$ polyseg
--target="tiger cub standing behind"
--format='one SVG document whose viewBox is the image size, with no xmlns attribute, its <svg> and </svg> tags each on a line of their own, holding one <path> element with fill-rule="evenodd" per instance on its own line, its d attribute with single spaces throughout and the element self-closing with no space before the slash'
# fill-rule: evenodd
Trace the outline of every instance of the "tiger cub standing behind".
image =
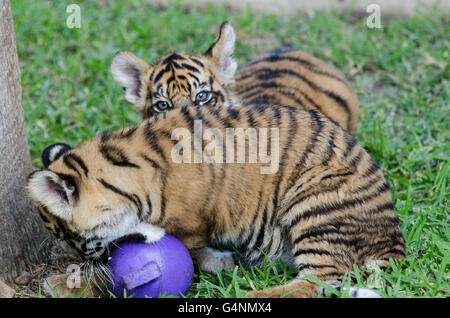
<svg viewBox="0 0 450 318">
<path fill-rule="evenodd" d="M 126 99 L 135 105 L 144 119 L 176 107 L 190 106 L 217 105 L 229 106 L 258 104 L 279 105 L 311 108 L 324 114 L 355 135 L 358 116 L 358 99 L 341 72 L 308 54 L 299 50 L 279 49 L 261 54 L 242 68 L 235 78 L 237 64 L 233 57 L 235 42 L 235 34 L 231 25 L 225 21 L 221 26 L 217 39 L 204 54 L 189 52 L 176 52 L 163 57 L 151 66 L 129 51 L 120 51 L 114 57 L 111 68 L 114 79 L 124 88 Z"/>
<path fill-rule="evenodd" d="M 287 284 L 249 293 L 254 297 L 315 297 L 320 287 L 309 280 L 305 274 L 327 281 L 333 280 L 357 266 L 376 264 L 389 267 L 389 258 L 399 259 L 405 256 L 404 244 L 391 196 L 390 188 L 378 166 L 352 135 L 315 110 L 255 105 L 238 107 L 184 107 L 153 116 L 136 126 L 97 136 L 74 149 L 56 145 L 45 151 L 46 169 L 34 172 L 28 179 L 28 191 L 40 209 L 46 227 L 76 249 L 87 260 L 100 260 L 116 240 L 130 236 L 149 242 L 158 240 L 166 233 L 178 237 L 199 262 L 202 269 L 214 273 L 218 270 L 233 268 L 233 256 L 228 252 L 220 252 L 209 247 L 218 244 L 234 245 L 240 253 L 244 264 L 261 265 L 265 255 L 272 260 L 280 258 L 288 265 L 298 270 L 297 278 Z M 66 277 L 47 280 L 54 291 L 64 294 Z M 271 171 L 263 171 L 269 164 L 261 155 L 261 148 L 277 163 Z M 352 288 L 350 297 L 375 296 L 374 292 L 361 293 L 364 289 Z M 210 147 L 213 135 L 216 147 L 222 135 L 227 151 Z M 252 164 L 248 158 L 252 155 L 246 149 L 259 149 L 258 160 Z M 236 130 L 235 136 L 227 139 L 230 127 Z M 241 152 L 245 154 L 243 163 L 236 160 Z M 245 131 L 239 143 L 238 128 Z M 251 137 L 251 129 L 257 131 L 256 140 Z M 252 148 L 251 140 L 260 142 L 256 148 Z M 228 146 L 234 150 L 229 157 Z M 179 149 L 180 142 L 188 143 Z"/>
</svg>

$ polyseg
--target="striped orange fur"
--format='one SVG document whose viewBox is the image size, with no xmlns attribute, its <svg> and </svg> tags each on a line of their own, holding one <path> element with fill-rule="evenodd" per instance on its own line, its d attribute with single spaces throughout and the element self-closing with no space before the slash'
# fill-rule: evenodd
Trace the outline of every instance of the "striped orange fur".
<svg viewBox="0 0 450 318">
<path fill-rule="evenodd" d="M 325 116 L 315 110 L 278 106 L 253 105 L 237 107 L 182 107 L 153 116 L 136 126 L 97 136 L 73 149 L 56 147 L 45 152 L 50 155 L 48 168 L 34 173 L 29 178 L 28 189 L 31 196 L 40 207 L 47 226 L 74 247 L 87 259 L 98 259 L 106 254 L 109 244 L 122 236 L 137 235 L 148 241 L 156 240 L 162 231 L 180 238 L 193 256 L 198 259 L 203 269 L 213 271 L 232 267 L 234 257 L 214 250 L 210 246 L 218 244 L 232 244 L 240 254 L 242 263 L 250 265 L 261 264 L 264 254 L 271 259 L 281 258 L 288 265 L 298 269 L 297 278 L 288 284 L 250 293 L 254 297 L 279 297 L 286 292 L 288 297 L 315 297 L 320 287 L 305 278 L 304 273 L 326 281 L 330 281 L 353 269 L 354 264 L 361 267 L 375 262 L 382 266 L 388 266 L 390 258 L 401 259 L 405 254 L 405 248 L 391 196 L 390 188 L 377 164 L 354 138 L 345 130 Z M 225 136 L 227 128 L 276 128 L 279 134 L 278 148 L 271 144 L 270 150 L 278 150 L 279 167 L 274 173 L 262 174 L 260 169 L 264 164 L 260 162 L 190 162 L 174 163 L 173 148 L 180 141 L 171 139 L 176 128 L 184 128 L 194 136 L 196 120 L 201 121 L 203 129 L 215 128 Z M 242 147 L 249 147 L 248 135 L 245 143 Z"/>
</svg>

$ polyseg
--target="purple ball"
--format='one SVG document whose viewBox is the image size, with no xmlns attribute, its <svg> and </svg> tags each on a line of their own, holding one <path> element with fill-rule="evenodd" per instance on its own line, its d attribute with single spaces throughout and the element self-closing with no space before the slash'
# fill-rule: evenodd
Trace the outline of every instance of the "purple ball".
<svg viewBox="0 0 450 318">
<path fill-rule="evenodd" d="M 129 296 L 135 293 L 134 298 L 144 298 L 149 297 L 156 298 L 163 295 L 167 296 L 172 295 L 185 295 L 189 289 L 191 285 L 193 277 L 193 265 L 191 257 L 188 251 L 179 239 L 169 235 L 165 235 L 158 241 L 153 243 L 131 242 L 126 242 L 119 244 L 117 248 L 112 252 L 108 264 L 113 276 L 113 285 L 111 288 L 114 294 L 118 297 L 124 297 L 124 289 L 126 289 L 126 295 Z"/>
</svg>

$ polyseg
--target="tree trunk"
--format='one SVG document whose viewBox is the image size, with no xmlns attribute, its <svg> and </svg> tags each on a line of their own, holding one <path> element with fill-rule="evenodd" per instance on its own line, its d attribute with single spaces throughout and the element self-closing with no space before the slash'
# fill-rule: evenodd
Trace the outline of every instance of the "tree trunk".
<svg viewBox="0 0 450 318">
<path fill-rule="evenodd" d="M 29 198 L 25 190 L 27 176 L 33 171 L 30 157 L 25 125 L 21 91 L 20 73 L 16 48 L 13 20 L 11 10 L 11 4 L 9 0 L 0 0 L 0 278 L 10 281 L 16 277 L 28 264 L 36 262 L 39 252 L 39 247 L 48 235 L 39 218 L 36 208 Z"/>
</svg>

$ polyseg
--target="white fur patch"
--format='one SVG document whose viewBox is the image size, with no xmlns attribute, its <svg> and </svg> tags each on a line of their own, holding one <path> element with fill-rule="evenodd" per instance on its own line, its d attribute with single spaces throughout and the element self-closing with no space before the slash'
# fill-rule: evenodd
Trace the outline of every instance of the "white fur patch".
<svg viewBox="0 0 450 318">
<path fill-rule="evenodd" d="M 160 240 L 164 235 L 166 231 L 162 228 L 146 223 L 141 223 L 136 227 L 135 232 L 143 234 L 146 238 L 146 242 L 149 243 L 155 242 Z"/>
<path fill-rule="evenodd" d="M 235 46 L 235 42 L 236 38 L 234 30 L 231 25 L 227 24 L 224 28 L 222 36 L 224 36 L 224 40 L 222 46 L 220 54 L 219 65 L 219 69 L 220 73 L 228 79 L 233 79 L 237 68 L 237 64 L 233 57 L 234 50 Z"/>
<path fill-rule="evenodd" d="M 358 287 L 350 287 L 349 290 L 349 297 L 352 298 L 382 298 L 380 294 L 374 290 L 368 288 Z"/>
<path fill-rule="evenodd" d="M 69 220 L 71 215 L 71 211 L 72 209 L 69 203 L 61 197 L 61 194 L 59 194 L 50 187 L 48 177 L 54 182 L 62 187 L 66 193 L 67 196 L 70 197 L 71 192 L 60 179 L 57 175 L 50 171 L 41 171 L 36 173 L 30 178 L 28 182 L 27 189 L 34 201 L 38 202 L 42 205 L 48 207 L 52 207 L 50 212 L 64 220 Z"/>
<path fill-rule="evenodd" d="M 351 298 L 381 298 L 381 295 L 376 291 L 372 289 L 363 287 L 343 287 L 339 286 L 340 284 L 339 279 L 335 279 L 337 280 L 331 280 L 326 282 L 326 283 L 339 290 L 342 292 L 348 292 L 348 297 Z M 332 296 L 333 294 L 329 291 L 322 287 L 320 287 L 319 291 L 326 296 Z"/>
<path fill-rule="evenodd" d="M 230 271 L 234 269 L 235 263 L 233 257 L 233 252 L 223 252 L 207 247 L 206 247 L 197 252 L 196 258 L 200 264 L 201 269 L 206 272 L 215 274 L 219 271 L 226 270 Z"/>
<path fill-rule="evenodd" d="M 114 78 L 118 83 L 120 85 L 125 88 L 125 97 L 127 101 L 134 104 L 138 102 L 139 98 L 138 94 L 140 89 L 139 85 L 141 80 L 140 79 L 140 73 L 141 71 L 136 64 L 132 62 L 129 56 L 132 53 L 126 52 L 120 52 L 115 56 L 111 65 L 111 71 Z"/>
<path fill-rule="evenodd" d="M 56 156 L 60 153 L 61 150 L 65 148 L 66 147 L 61 145 L 57 145 L 53 147 L 52 147 L 48 157 L 49 161 L 52 162 L 54 161 Z"/>
</svg>

